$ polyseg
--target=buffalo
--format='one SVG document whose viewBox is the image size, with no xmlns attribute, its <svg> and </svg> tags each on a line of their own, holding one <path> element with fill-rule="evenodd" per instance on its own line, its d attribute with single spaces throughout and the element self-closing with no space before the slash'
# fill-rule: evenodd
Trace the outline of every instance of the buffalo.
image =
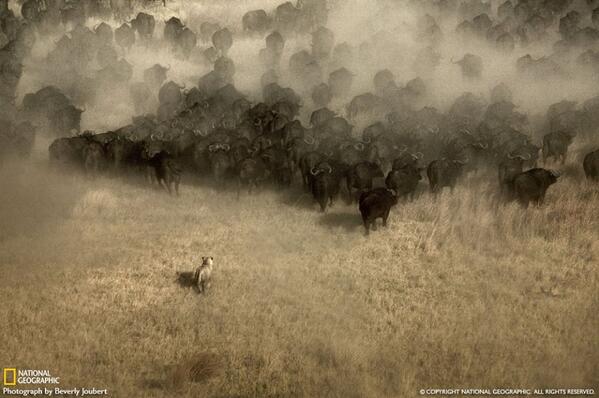
<svg viewBox="0 0 599 398">
<path fill-rule="evenodd" d="M 354 197 L 353 190 L 356 189 L 359 193 L 373 188 L 373 179 L 384 177 L 384 174 L 379 165 L 373 162 L 364 161 L 354 165 L 349 171 L 346 179 L 350 202 L 354 202 Z"/>
<path fill-rule="evenodd" d="M 268 35 L 265 39 L 266 49 L 278 59 L 282 55 L 284 48 L 285 44 L 285 40 L 281 34 L 277 30 Z"/>
<path fill-rule="evenodd" d="M 323 59 L 328 57 L 333 49 L 334 43 L 334 33 L 330 30 L 324 27 L 320 27 L 312 33 L 312 55 L 317 59 Z"/>
<path fill-rule="evenodd" d="M 394 191 L 386 188 L 377 188 L 361 194 L 359 200 L 359 208 L 365 229 L 366 236 L 368 235 L 371 228 L 376 231 L 376 218 L 382 218 L 383 226 L 387 227 L 387 222 L 391 208 L 398 203 L 398 196 Z"/>
<path fill-rule="evenodd" d="M 301 12 L 300 9 L 295 7 L 292 3 L 288 1 L 279 5 L 276 9 L 274 19 L 276 25 L 278 29 L 287 32 L 292 32 L 296 30 Z"/>
<path fill-rule="evenodd" d="M 472 79 L 479 79 L 482 75 L 483 69 L 483 65 L 482 58 L 479 56 L 471 54 L 466 54 L 461 60 L 456 62 L 461 68 L 462 74 L 465 78 Z"/>
<path fill-rule="evenodd" d="M 214 33 L 220 29 L 220 28 L 219 24 L 213 22 L 207 21 L 200 23 L 200 37 L 203 42 L 207 42 L 210 41 Z"/>
<path fill-rule="evenodd" d="M 171 17 L 165 24 L 163 34 L 165 41 L 173 45 L 176 43 L 177 39 L 183 30 L 184 26 L 183 22 L 179 18 L 175 17 Z"/>
<path fill-rule="evenodd" d="M 561 164 L 565 164 L 568 148 L 572 142 L 574 137 L 573 133 L 566 131 L 556 131 L 543 136 L 543 146 L 542 150 L 543 156 L 543 161 L 546 162 L 548 158 L 552 158 L 556 161 L 561 160 Z"/>
<path fill-rule="evenodd" d="M 513 195 L 523 206 L 528 207 L 531 202 L 538 205 L 543 204 L 547 190 L 552 184 L 556 183 L 560 175 L 557 171 L 540 168 L 535 168 L 518 174 L 514 177 L 513 184 Z"/>
<path fill-rule="evenodd" d="M 332 206 L 333 202 L 339 191 L 341 175 L 337 169 L 332 166 L 331 162 L 326 161 L 319 163 L 310 170 L 310 185 L 312 194 L 314 198 L 318 203 L 322 212 L 326 211 L 327 205 Z"/>
<path fill-rule="evenodd" d="M 215 49 L 218 50 L 221 55 L 226 56 L 233 43 L 233 38 L 231 32 L 227 28 L 223 28 L 214 32 L 212 36 L 212 42 Z"/>
<path fill-rule="evenodd" d="M 121 26 L 114 30 L 114 34 L 115 42 L 121 47 L 128 50 L 135 44 L 135 33 L 133 29 L 129 24 L 123 23 Z"/>
<path fill-rule="evenodd" d="M 154 64 L 153 66 L 144 70 L 143 75 L 143 81 L 151 87 L 156 88 L 160 87 L 167 78 L 167 73 L 170 67 L 164 67 L 159 64 Z"/>
<path fill-rule="evenodd" d="M 344 97 L 350 93 L 354 75 L 348 70 L 345 68 L 340 68 L 330 73 L 328 81 L 329 86 L 333 97 Z"/>
<path fill-rule="evenodd" d="M 468 162 L 463 160 L 442 158 L 442 159 L 432 161 L 427 168 L 427 175 L 429 180 L 431 192 L 438 193 L 443 187 L 448 187 L 453 191 L 458 179 L 462 173 L 463 167 Z"/>
<path fill-rule="evenodd" d="M 104 145 L 92 139 L 91 138 L 83 150 L 83 161 L 84 169 L 85 173 L 91 176 L 97 176 L 104 169 L 105 165 L 105 161 L 106 157 Z"/>
<path fill-rule="evenodd" d="M 595 150 L 595 151 L 588 153 L 585 157 L 583 161 L 583 166 L 586 177 L 588 179 L 596 181 L 599 181 L 599 150 Z"/>
<path fill-rule="evenodd" d="M 268 177 L 268 172 L 264 161 L 259 157 L 248 157 L 240 162 L 237 167 L 238 183 L 237 197 L 239 198 L 241 189 L 244 185 L 248 187 L 248 193 L 252 193 L 252 188 L 258 188 L 261 183 Z"/>
<path fill-rule="evenodd" d="M 148 162 L 149 166 L 153 169 L 156 180 L 162 186 L 171 194 L 173 186 L 177 197 L 179 194 L 179 186 L 181 178 L 181 169 L 172 156 L 166 151 L 163 150 L 157 153 L 148 154 L 149 157 Z"/>
<path fill-rule="evenodd" d="M 153 35 L 155 27 L 155 20 L 153 16 L 143 12 L 137 14 L 136 18 L 131 21 L 131 25 L 133 29 L 137 32 L 140 38 L 147 41 L 151 39 Z"/>
<path fill-rule="evenodd" d="M 232 167 L 232 163 L 228 153 L 230 149 L 229 145 L 225 143 L 214 143 L 208 147 L 209 153 L 210 151 L 209 158 L 210 166 L 213 178 L 215 183 L 219 184 L 223 183 L 230 172 Z"/>
<path fill-rule="evenodd" d="M 507 154 L 506 158 L 501 161 L 498 166 L 498 176 L 500 187 L 500 193 L 505 196 L 506 196 L 513 192 L 513 184 L 515 176 L 523 171 L 524 164 L 527 158 L 521 155 L 517 155 Z"/>
<path fill-rule="evenodd" d="M 94 28 L 94 31 L 100 43 L 107 44 L 109 45 L 112 44 L 113 38 L 114 36 L 112 28 L 107 23 L 103 22 Z"/>
<path fill-rule="evenodd" d="M 304 189 L 309 190 L 311 189 L 312 176 L 313 176 L 312 172 L 315 168 L 317 164 L 324 160 L 324 156 L 320 153 L 316 151 L 308 151 L 302 155 L 299 161 L 299 168 L 302 176 L 302 180 Z"/>
<path fill-rule="evenodd" d="M 269 29 L 271 22 L 270 18 L 264 10 L 261 9 L 249 11 L 243 15 L 242 20 L 242 25 L 244 30 L 248 32 L 263 33 Z"/>
<path fill-rule="evenodd" d="M 62 166 L 72 166 L 77 167 L 86 171 L 93 172 L 99 171 L 104 158 L 104 152 L 103 145 L 96 141 L 90 132 L 84 132 L 83 134 L 71 137 L 65 137 L 54 140 L 49 147 L 49 156 L 52 164 Z"/>
<path fill-rule="evenodd" d="M 313 102 L 316 107 L 321 108 L 325 107 L 331 102 L 333 95 L 329 86 L 325 83 L 321 83 L 313 88 L 311 96 Z"/>
</svg>

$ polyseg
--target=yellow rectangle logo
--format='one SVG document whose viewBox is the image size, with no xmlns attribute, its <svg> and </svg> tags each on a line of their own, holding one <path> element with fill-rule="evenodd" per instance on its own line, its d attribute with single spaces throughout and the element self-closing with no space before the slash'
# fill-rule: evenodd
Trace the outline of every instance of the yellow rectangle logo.
<svg viewBox="0 0 599 398">
<path fill-rule="evenodd" d="M 15 386 L 17 378 L 16 373 L 17 373 L 16 368 L 4 368 L 3 371 L 3 384 L 6 386 Z M 9 375 L 13 375 L 10 378 Z"/>
</svg>

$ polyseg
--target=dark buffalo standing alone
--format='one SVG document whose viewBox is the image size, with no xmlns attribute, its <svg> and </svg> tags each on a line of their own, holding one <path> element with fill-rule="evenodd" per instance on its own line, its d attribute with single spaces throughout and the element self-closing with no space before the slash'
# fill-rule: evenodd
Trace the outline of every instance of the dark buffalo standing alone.
<svg viewBox="0 0 599 398">
<path fill-rule="evenodd" d="M 374 231 L 376 228 L 376 218 L 382 218 L 383 226 L 387 226 L 387 222 L 391 207 L 397 204 L 398 196 L 392 190 L 385 188 L 375 188 L 377 189 L 362 193 L 359 199 L 359 207 L 366 233 L 368 236 L 371 226 Z"/>
</svg>

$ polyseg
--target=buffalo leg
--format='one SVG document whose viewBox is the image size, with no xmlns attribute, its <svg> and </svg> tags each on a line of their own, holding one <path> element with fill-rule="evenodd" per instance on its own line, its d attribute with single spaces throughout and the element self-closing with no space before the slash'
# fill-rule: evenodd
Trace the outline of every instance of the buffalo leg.
<svg viewBox="0 0 599 398">
<path fill-rule="evenodd" d="M 301 169 L 302 182 L 304 191 L 309 191 L 309 184 L 308 177 Z"/>
<path fill-rule="evenodd" d="M 353 201 L 352 186 L 353 185 L 350 177 L 347 177 L 346 183 L 347 181 L 347 187 L 349 198 L 349 203 L 353 203 Z"/>
<path fill-rule="evenodd" d="M 321 212 L 325 212 L 327 204 L 327 198 L 322 199 L 324 200 L 319 201 L 320 209 L 321 207 Z"/>
<path fill-rule="evenodd" d="M 431 182 L 430 185 L 430 189 L 431 193 L 436 194 L 437 192 L 437 186 L 435 182 Z"/>
<path fill-rule="evenodd" d="M 389 216 L 389 211 L 386 211 L 385 214 L 384 213 L 382 220 L 383 218 L 383 227 L 387 227 L 387 220 Z"/>
<path fill-rule="evenodd" d="M 365 230 L 365 234 L 368 235 L 369 235 L 370 229 L 370 224 L 367 218 L 363 218 L 363 222 Z"/>
</svg>

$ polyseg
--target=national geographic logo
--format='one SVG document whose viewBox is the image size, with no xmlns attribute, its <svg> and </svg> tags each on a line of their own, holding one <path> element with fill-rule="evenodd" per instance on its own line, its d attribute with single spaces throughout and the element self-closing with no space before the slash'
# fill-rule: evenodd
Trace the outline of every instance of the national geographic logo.
<svg viewBox="0 0 599 398">
<path fill-rule="evenodd" d="M 14 386 L 16 385 L 17 377 L 17 372 L 16 368 L 4 368 L 3 371 L 3 385 L 8 386 Z"/>
<path fill-rule="evenodd" d="M 6 386 L 27 385 L 36 384 L 60 384 L 60 377 L 52 376 L 49 370 L 22 369 L 10 368 L 3 368 L 3 385 Z"/>
</svg>

